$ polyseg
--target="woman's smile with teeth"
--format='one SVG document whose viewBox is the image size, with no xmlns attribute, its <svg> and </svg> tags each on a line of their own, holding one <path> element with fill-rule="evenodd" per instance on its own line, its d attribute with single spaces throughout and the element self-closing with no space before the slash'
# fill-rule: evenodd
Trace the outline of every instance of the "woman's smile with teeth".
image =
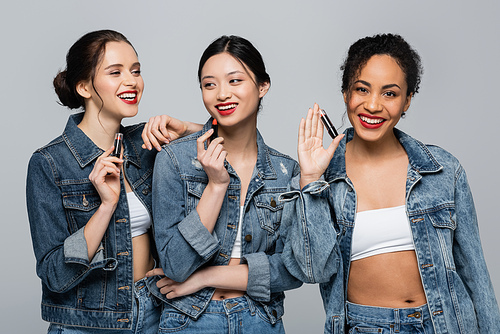
<svg viewBox="0 0 500 334">
<path fill-rule="evenodd" d="M 135 99 L 137 94 L 135 93 L 124 93 L 117 96 L 121 99 L 130 100 L 131 100 Z"/>
<path fill-rule="evenodd" d="M 227 110 L 231 109 L 236 108 L 237 104 L 235 103 L 231 104 L 225 105 L 219 105 L 215 107 L 219 110 Z"/>
<path fill-rule="evenodd" d="M 359 116 L 362 121 L 367 123 L 370 124 L 378 124 L 383 122 L 385 120 L 382 118 L 370 118 L 365 116 L 361 116 L 361 115 Z"/>
</svg>

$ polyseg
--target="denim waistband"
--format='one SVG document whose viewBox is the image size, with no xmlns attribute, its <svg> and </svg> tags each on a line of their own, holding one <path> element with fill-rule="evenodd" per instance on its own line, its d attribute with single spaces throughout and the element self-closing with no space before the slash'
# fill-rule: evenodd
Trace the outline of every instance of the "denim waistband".
<svg viewBox="0 0 500 334">
<path fill-rule="evenodd" d="M 426 320 L 430 319 L 430 313 L 427 304 L 413 308 L 391 308 L 370 306 L 355 304 L 347 301 L 346 303 L 347 315 L 349 318 L 372 323 L 389 324 L 393 323 L 398 324 L 412 324 L 421 323 Z"/>
<path fill-rule="evenodd" d="M 207 307 L 205 311 L 207 313 L 224 313 L 228 315 L 234 313 L 249 310 L 253 313 L 255 306 L 251 300 L 245 296 L 240 296 L 242 297 L 230 298 L 222 300 L 211 300 Z"/>
<path fill-rule="evenodd" d="M 134 291 L 136 296 L 139 295 L 146 293 L 149 293 L 149 287 L 151 284 L 155 284 L 154 279 L 154 277 L 145 277 L 139 280 L 134 283 Z"/>
</svg>

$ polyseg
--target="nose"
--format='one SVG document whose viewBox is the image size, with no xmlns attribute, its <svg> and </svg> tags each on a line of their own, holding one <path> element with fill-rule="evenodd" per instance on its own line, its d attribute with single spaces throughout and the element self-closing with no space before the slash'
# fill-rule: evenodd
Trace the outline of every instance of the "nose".
<svg viewBox="0 0 500 334">
<path fill-rule="evenodd" d="M 227 100 L 228 99 L 232 97 L 232 94 L 230 88 L 225 85 L 220 85 L 217 94 L 217 99 L 221 101 Z"/>
<path fill-rule="evenodd" d="M 137 85 L 137 80 L 136 75 L 135 77 L 133 73 L 126 73 L 124 79 L 123 83 L 125 86 L 134 87 Z"/>
<path fill-rule="evenodd" d="M 381 110 L 382 109 L 382 105 L 380 99 L 381 98 L 379 95 L 375 94 L 372 94 L 366 98 L 364 105 L 365 109 L 371 113 L 374 113 Z"/>
</svg>

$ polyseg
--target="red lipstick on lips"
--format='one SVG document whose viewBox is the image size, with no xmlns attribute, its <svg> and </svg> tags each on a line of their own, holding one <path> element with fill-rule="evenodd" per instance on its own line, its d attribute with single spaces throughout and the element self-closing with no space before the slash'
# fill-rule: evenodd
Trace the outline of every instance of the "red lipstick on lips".
<svg viewBox="0 0 500 334">
<path fill-rule="evenodd" d="M 382 126 L 382 125 L 385 121 L 386 120 L 380 117 L 376 117 L 369 115 L 364 114 L 360 114 L 359 113 L 358 118 L 362 126 L 368 129 L 376 129 Z M 372 124 L 362 120 L 361 116 L 367 118 L 374 120 L 383 120 L 379 123 Z"/>
<path fill-rule="evenodd" d="M 136 104 L 138 101 L 138 92 L 134 90 L 135 91 L 125 91 L 118 94 L 118 97 L 123 94 L 124 94 L 128 93 L 135 94 L 135 98 L 131 100 L 120 98 L 124 103 L 129 104 Z"/>
<path fill-rule="evenodd" d="M 225 116 L 232 114 L 236 109 L 236 107 L 230 109 L 220 110 L 219 108 L 224 106 L 233 105 L 233 104 L 238 105 L 235 103 L 223 103 L 216 105 L 216 108 L 220 115 Z"/>
</svg>

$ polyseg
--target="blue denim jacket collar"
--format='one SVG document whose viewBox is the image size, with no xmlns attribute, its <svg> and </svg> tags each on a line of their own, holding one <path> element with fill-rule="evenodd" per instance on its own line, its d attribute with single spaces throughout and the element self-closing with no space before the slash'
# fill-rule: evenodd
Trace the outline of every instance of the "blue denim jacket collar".
<svg viewBox="0 0 500 334">
<path fill-rule="evenodd" d="M 79 165 L 83 168 L 90 164 L 101 155 L 104 151 L 95 144 L 77 125 L 83 120 L 84 112 L 80 113 L 71 115 L 68 120 L 62 136 Z M 124 158 L 135 165 L 140 168 L 141 164 L 138 151 L 134 143 L 125 135 L 123 143 L 124 151 Z M 128 131 L 122 126 L 120 126 L 120 131 L 123 132 Z"/>
<path fill-rule="evenodd" d="M 431 173 L 439 171 L 444 167 L 440 164 L 429 150 L 426 145 L 395 128 L 394 129 L 395 135 L 407 153 L 409 162 L 413 169 L 420 173 Z M 352 127 L 344 130 L 345 137 L 339 144 L 335 154 L 330 163 L 330 167 L 335 165 L 335 168 L 327 168 L 324 179 L 330 182 L 340 178 L 347 179 L 345 159 L 346 143 L 353 139 L 354 131 Z"/>
<path fill-rule="evenodd" d="M 259 176 L 263 179 L 277 179 L 277 175 L 275 170 L 272 165 L 268 150 L 263 138 L 257 128 L 257 146 L 258 150 L 257 157 L 257 161 L 255 167 Z M 204 133 L 210 129 L 212 122 L 213 118 L 210 118 L 208 122 L 206 122 L 200 135 Z M 236 174 L 233 168 L 228 163 L 228 172 L 231 173 Z"/>
</svg>

